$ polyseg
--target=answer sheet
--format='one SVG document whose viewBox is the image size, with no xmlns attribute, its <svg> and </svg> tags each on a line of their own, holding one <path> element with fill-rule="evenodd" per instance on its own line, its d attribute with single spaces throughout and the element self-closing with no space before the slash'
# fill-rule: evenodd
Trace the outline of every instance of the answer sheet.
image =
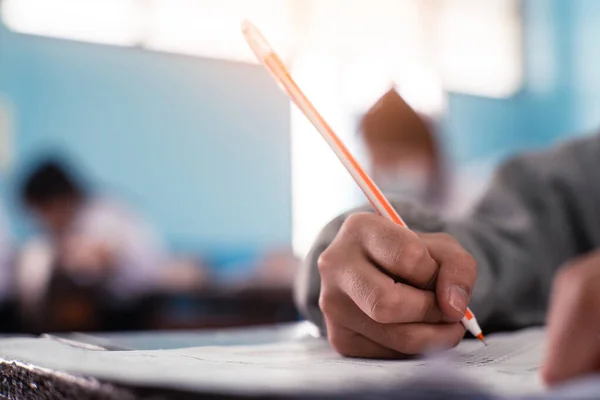
<svg viewBox="0 0 600 400">
<path fill-rule="evenodd" d="M 168 350 L 136 351 L 110 351 L 79 347 L 49 338 L 7 339 L 0 340 L 0 359 L 129 385 L 227 393 L 266 394 L 332 393 L 393 387 L 424 379 L 434 382 L 450 382 L 454 385 L 472 384 L 481 389 L 493 394 L 535 394 L 543 391 L 538 372 L 543 350 L 544 332 L 541 328 L 515 333 L 489 336 L 487 347 L 477 341 L 464 340 L 457 348 L 431 357 L 405 361 L 351 359 L 338 356 L 325 340 L 307 335 L 301 338 L 269 344 L 237 346 L 202 347 Z"/>
</svg>

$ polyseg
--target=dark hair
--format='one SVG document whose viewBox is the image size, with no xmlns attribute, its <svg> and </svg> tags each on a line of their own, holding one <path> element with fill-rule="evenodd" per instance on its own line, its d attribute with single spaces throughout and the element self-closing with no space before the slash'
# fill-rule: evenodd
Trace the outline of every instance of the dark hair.
<svg viewBox="0 0 600 400">
<path fill-rule="evenodd" d="M 48 160 L 41 163 L 26 176 L 23 182 L 21 190 L 21 197 L 22 201 L 31 206 L 41 206 L 55 199 L 68 197 L 76 200 L 81 199 L 85 196 L 85 190 L 77 181 L 66 166 L 54 160 Z"/>
</svg>

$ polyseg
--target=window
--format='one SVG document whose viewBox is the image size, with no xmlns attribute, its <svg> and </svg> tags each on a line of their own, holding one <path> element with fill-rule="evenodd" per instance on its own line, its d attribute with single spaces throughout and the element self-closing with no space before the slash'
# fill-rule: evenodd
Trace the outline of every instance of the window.
<svg viewBox="0 0 600 400">
<path fill-rule="evenodd" d="M 516 0 L 439 0 L 439 7 L 432 13 L 431 26 L 436 32 L 432 40 L 432 59 L 438 70 L 442 81 L 446 90 L 498 98 L 508 97 L 516 93 L 522 85 L 523 77 L 520 2 Z"/>
<path fill-rule="evenodd" d="M 248 62 L 256 62 L 240 32 L 241 20 L 248 18 L 257 23 L 279 49 L 287 50 L 292 26 L 289 2 L 280 0 L 77 0 L 5 0 L 2 5 L 3 19 L 8 27 L 17 32 L 97 43 L 126 46 L 138 45 L 146 48 L 170 52 Z"/>
<path fill-rule="evenodd" d="M 346 65 L 348 69 L 359 68 L 365 73 L 396 80 L 413 81 L 405 70 L 434 70 L 445 90 L 491 97 L 508 97 L 520 89 L 522 78 L 520 0 L 195 0 L 3 0 L 2 5 L 3 20 L 10 29 L 18 32 L 91 42 L 127 46 L 137 45 L 156 50 L 249 62 L 256 62 L 239 32 L 240 22 L 247 17 L 255 22 L 286 59 L 319 48 Z"/>
<path fill-rule="evenodd" d="M 155 0 L 152 12 L 152 27 L 146 41 L 146 46 L 152 49 L 248 62 L 256 62 L 255 58 L 240 33 L 240 24 L 245 18 L 252 20 L 270 38 L 273 45 L 284 52 L 288 49 L 288 42 L 292 25 L 290 23 L 291 15 L 289 2 L 278 0 L 161 0 Z"/>
<path fill-rule="evenodd" d="M 134 0 L 18 0 L 4 0 L 2 4 L 2 16 L 5 23 L 10 29 L 24 33 L 98 43 L 126 46 L 135 45 L 141 41 L 143 33 L 143 14 L 140 1 Z"/>
</svg>

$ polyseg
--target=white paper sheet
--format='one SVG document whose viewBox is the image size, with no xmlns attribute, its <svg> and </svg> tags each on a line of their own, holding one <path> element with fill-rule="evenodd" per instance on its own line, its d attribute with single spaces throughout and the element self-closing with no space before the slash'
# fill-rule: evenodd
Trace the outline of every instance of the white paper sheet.
<svg viewBox="0 0 600 400">
<path fill-rule="evenodd" d="M 313 392 L 326 393 L 385 388 L 425 378 L 432 380 L 451 380 L 456 385 L 456 374 L 488 391 L 499 394 L 534 394 L 543 390 L 538 374 L 543 348 L 544 330 L 529 330 L 513 334 L 489 336 L 487 348 L 477 341 L 464 341 L 457 348 L 431 358 L 406 361 L 394 361 L 351 359 L 338 356 L 324 340 L 308 336 L 303 338 L 279 343 L 248 346 L 199 347 L 173 350 L 135 351 L 110 351 L 85 349 L 47 338 L 35 339 L 0 339 L 0 358 L 9 361 L 13 360 L 55 370 L 117 382 L 142 386 L 236 393 L 273 393 L 284 394 Z"/>
</svg>

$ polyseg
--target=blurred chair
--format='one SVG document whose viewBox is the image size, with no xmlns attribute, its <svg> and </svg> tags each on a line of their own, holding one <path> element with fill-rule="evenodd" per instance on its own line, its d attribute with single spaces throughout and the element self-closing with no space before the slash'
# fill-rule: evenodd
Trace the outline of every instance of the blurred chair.
<svg viewBox="0 0 600 400">
<path fill-rule="evenodd" d="M 292 297 L 292 282 L 300 262 L 288 248 L 273 248 L 256 257 L 240 262 L 236 262 L 234 266 L 212 265 L 210 269 L 214 271 L 223 268 L 227 270 L 224 274 L 203 275 L 204 279 L 200 287 L 190 287 L 188 292 L 176 290 L 164 297 L 159 303 L 160 309 L 156 316 L 152 327 L 156 329 L 199 329 L 271 324 L 298 320 L 298 316 Z M 170 278 L 174 282 L 181 281 L 181 278 Z M 193 270 L 188 265 L 188 273 Z"/>
</svg>

